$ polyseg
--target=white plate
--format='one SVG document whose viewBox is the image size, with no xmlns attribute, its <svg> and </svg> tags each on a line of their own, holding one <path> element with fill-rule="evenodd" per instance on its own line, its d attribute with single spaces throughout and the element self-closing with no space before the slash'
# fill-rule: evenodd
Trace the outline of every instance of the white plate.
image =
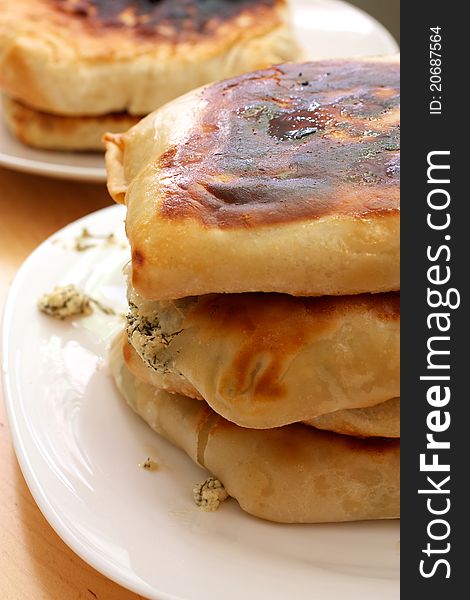
<svg viewBox="0 0 470 600">
<path fill-rule="evenodd" d="M 87 152 L 74 153 L 70 152 L 48 151 L 31 148 L 23 144 L 15 137 L 11 135 L 4 124 L 2 103 L 0 98 L 0 165 L 14 170 L 51 177 L 101 183 L 106 182 L 106 174 L 103 155 L 99 153 Z"/>
<path fill-rule="evenodd" d="M 394 53 L 398 51 L 397 45 L 390 33 L 380 24 L 368 14 L 340 0 L 290 0 L 292 8 L 292 17 L 298 40 L 305 51 L 305 59 L 315 59 L 332 57 L 377 55 Z M 95 182 L 106 182 L 106 176 L 103 156 L 99 153 L 73 153 L 35 150 L 22 144 L 7 131 L 4 125 L 0 102 L 0 165 L 17 170 L 54 177 Z"/>
<path fill-rule="evenodd" d="M 11 289 L 4 314 L 3 347 L 5 398 L 17 456 L 31 492 L 49 522 L 67 544 L 87 562 L 112 579 L 145 596 L 162 599 L 209 600 L 255 598 L 274 600 L 313 598 L 333 600 L 397 600 L 399 591 L 399 525 L 397 521 L 318 525 L 279 525 L 262 521 L 245 514 L 234 500 L 226 501 L 216 513 L 203 513 L 192 504 L 192 486 L 207 476 L 182 452 L 158 437 L 125 404 L 114 387 L 106 366 L 107 347 L 115 332 L 122 327 L 122 319 L 98 313 L 76 322 L 58 322 L 39 313 L 35 304 L 42 292 L 72 282 L 105 304 L 125 310 L 125 288 L 122 267 L 128 259 L 128 250 L 118 246 L 105 246 L 79 253 L 71 249 L 75 238 L 85 226 L 93 233 L 116 232 L 123 241 L 123 207 L 114 206 L 92 214 L 65 228 L 41 245 L 22 266 Z M 160 464 L 159 471 L 149 472 L 137 467 L 148 455 Z"/>
</svg>

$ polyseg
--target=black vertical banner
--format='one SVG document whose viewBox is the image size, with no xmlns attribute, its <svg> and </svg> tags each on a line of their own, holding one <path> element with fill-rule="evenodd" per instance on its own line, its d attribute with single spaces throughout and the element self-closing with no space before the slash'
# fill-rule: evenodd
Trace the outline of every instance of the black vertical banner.
<svg viewBox="0 0 470 600">
<path fill-rule="evenodd" d="M 470 134 L 469 111 L 469 49 L 470 31 L 461 12 L 464 5 L 454 2 L 429 1 L 421 3 L 402 2 L 401 55 L 402 140 L 401 201 L 402 212 L 401 227 L 402 253 L 401 304 L 402 360 L 401 423 L 402 470 L 401 477 L 401 598 L 416 600 L 451 599 L 469 596 L 467 581 L 470 576 L 467 545 L 470 516 L 470 498 L 467 494 L 470 470 L 466 463 L 470 457 L 470 423 L 467 418 L 470 399 L 465 383 L 470 371 L 470 316 L 468 307 L 470 268 L 470 192 L 463 185 L 465 174 L 470 168 L 463 164 L 470 152 L 464 148 Z"/>
</svg>

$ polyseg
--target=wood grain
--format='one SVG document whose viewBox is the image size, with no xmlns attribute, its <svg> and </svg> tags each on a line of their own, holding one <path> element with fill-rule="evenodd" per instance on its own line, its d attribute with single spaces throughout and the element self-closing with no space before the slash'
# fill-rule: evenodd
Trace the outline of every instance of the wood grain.
<svg viewBox="0 0 470 600">
<path fill-rule="evenodd" d="M 136 600 L 141 597 L 119 586 L 94 570 L 70 550 L 49 525 L 39 510 L 26 485 L 15 457 L 0 387 L 0 599 L 6 600 Z M 0 169 L 0 312 L 3 306 L 8 289 L 17 269 L 34 248 L 56 230 L 84 215 L 112 204 L 105 186 L 49 179 Z"/>
</svg>

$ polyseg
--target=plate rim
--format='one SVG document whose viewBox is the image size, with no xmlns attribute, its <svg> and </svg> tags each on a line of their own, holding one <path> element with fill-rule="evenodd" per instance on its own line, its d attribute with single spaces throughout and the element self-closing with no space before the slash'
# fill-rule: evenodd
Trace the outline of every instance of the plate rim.
<svg viewBox="0 0 470 600">
<path fill-rule="evenodd" d="M 0 152 L 0 166 L 16 171 L 53 178 L 80 181 L 86 181 L 92 183 L 106 183 L 106 169 L 97 167 L 85 167 L 55 163 L 42 162 L 39 160 L 15 156 Z"/>
</svg>

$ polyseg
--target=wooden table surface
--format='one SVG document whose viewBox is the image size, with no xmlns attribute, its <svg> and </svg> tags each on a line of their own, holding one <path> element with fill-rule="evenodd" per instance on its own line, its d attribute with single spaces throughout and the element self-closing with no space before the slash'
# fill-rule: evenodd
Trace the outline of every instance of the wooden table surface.
<svg viewBox="0 0 470 600">
<path fill-rule="evenodd" d="M 142 597 L 126 590 L 95 571 L 69 549 L 53 530 L 40 512 L 27 487 L 15 457 L 0 386 L 0 600 L 135 600 Z M 17 269 L 34 248 L 56 230 L 84 215 L 113 203 L 103 185 L 56 180 L 0 169 L 0 313 L 2 309 L 8 289 Z"/>
</svg>

